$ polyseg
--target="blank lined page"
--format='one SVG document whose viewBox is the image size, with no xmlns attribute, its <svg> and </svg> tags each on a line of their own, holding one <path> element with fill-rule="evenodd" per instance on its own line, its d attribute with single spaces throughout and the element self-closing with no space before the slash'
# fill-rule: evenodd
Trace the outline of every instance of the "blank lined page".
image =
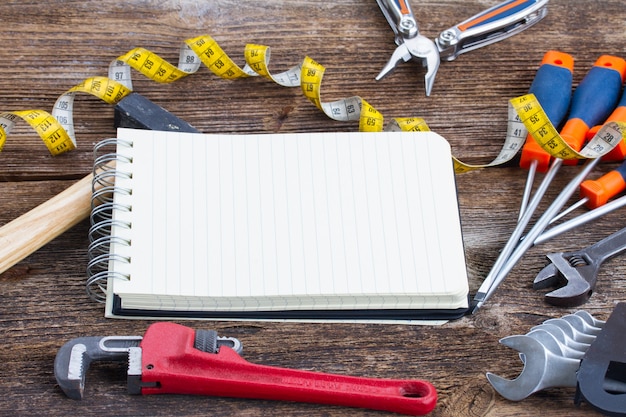
<svg viewBox="0 0 626 417">
<path fill-rule="evenodd" d="M 117 165 L 120 170 L 132 170 L 132 179 L 119 178 L 115 185 L 132 189 L 132 235 L 130 280 L 109 282 L 109 290 L 120 296 L 126 305 L 140 308 L 236 310 L 346 308 L 459 308 L 467 306 L 467 278 L 449 143 L 435 133 L 325 133 L 270 135 L 210 135 L 119 129 L 119 137 L 133 142 L 132 150 L 119 150 L 132 155 L 132 163 Z"/>
</svg>

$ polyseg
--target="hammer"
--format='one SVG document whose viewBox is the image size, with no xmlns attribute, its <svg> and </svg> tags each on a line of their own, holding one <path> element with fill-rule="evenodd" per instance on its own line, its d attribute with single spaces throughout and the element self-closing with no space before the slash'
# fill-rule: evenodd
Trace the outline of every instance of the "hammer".
<svg viewBox="0 0 626 417">
<path fill-rule="evenodd" d="M 59 194 L 12 221 L 0 228 L 0 274 L 77 224 L 89 216 L 92 208 L 91 203 L 93 174 L 89 174 Z M 197 129 L 146 98 L 136 93 L 132 93 L 119 101 L 115 108 L 115 127 L 199 133 Z M 54 216 L 60 212 L 64 212 L 65 216 Z"/>
</svg>

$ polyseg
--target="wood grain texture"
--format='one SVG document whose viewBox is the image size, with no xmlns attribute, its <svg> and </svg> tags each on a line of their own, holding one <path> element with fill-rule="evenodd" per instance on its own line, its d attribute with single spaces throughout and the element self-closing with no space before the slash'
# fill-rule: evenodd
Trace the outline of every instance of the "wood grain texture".
<svg viewBox="0 0 626 417">
<path fill-rule="evenodd" d="M 50 111 L 57 97 L 87 77 L 106 74 L 109 62 L 136 46 L 146 47 L 175 63 L 182 40 L 202 34 L 211 35 L 241 65 L 246 42 L 272 46 L 271 71 L 278 72 L 295 65 L 306 55 L 327 66 L 321 93 L 325 102 L 358 94 L 388 117 L 422 116 L 433 130 L 450 140 L 454 155 L 470 163 L 488 162 L 497 155 L 506 131 L 507 99 L 527 92 L 541 58 L 549 48 L 571 53 L 575 59 L 575 86 L 602 53 L 626 57 L 626 8 L 621 0 L 551 0 L 547 18 L 529 31 L 441 65 L 431 97 L 423 95 L 423 70 L 416 62 L 405 63 L 380 82 L 373 81 L 395 47 L 392 33 L 374 0 L 277 0 L 272 2 L 171 0 L 153 1 L 6 1 L 0 3 L 0 105 L 4 111 L 38 108 Z M 513 378 L 522 368 L 516 353 L 498 344 L 499 337 L 526 333 L 535 324 L 577 310 L 552 308 L 530 287 L 535 274 L 545 265 L 547 252 L 578 249 L 626 226 L 623 215 L 617 212 L 581 229 L 531 249 L 479 313 L 438 327 L 414 327 L 401 325 L 180 322 L 198 328 L 212 328 L 243 341 L 245 359 L 260 364 L 371 377 L 427 379 L 437 387 L 440 401 L 432 416 L 590 416 L 599 415 L 587 405 L 574 406 L 572 388 L 547 390 L 516 404 L 495 394 L 484 375 L 488 371 Z M 332 416 L 382 416 L 388 413 L 308 404 L 183 396 L 131 396 L 126 393 L 123 365 L 95 365 L 88 375 L 86 397 L 81 403 L 65 398 L 56 384 L 52 365 L 57 349 L 70 338 L 91 335 L 141 335 L 152 321 L 103 319 L 103 307 L 90 301 L 85 292 L 88 221 L 83 221 L 0 275 L 0 333 L 4 347 L 0 351 L 0 415 L 31 415 Z M 267 133 L 358 130 L 358 123 L 333 122 L 306 100 L 299 89 L 286 89 L 260 78 L 224 82 L 205 69 L 172 85 L 160 85 L 134 74 L 134 89 L 207 133 Z M 64 156 L 50 157 L 40 139 L 23 123 L 17 123 L 0 156 L 0 226 L 51 198 L 91 172 L 93 144 L 114 135 L 113 108 L 87 95 L 76 97 L 75 114 L 78 149 Z M 526 173 L 515 166 L 474 172 L 457 176 L 461 214 L 472 293 L 478 288 L 514 226 Z M 422 33 L 429 37 L 498 2 L 445 0 L 412 2 Z M 605 320 L 616 303 L 624 299 L 626 264 L 618 257 L 604 264 L 595 294 L 583 308 Z M 563 167 L 547 201 L 576 173 L 576 167 Z M 603 164 L 595 176 L 616 166 Z"/>
</svg>

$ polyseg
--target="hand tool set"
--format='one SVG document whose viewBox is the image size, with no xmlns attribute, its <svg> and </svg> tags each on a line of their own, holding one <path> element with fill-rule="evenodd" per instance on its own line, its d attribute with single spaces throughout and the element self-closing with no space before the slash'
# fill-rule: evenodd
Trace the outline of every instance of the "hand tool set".
<svg viewBox="0 0 626 417">
<path fill-rule="evenodd" d="M 512 380 L 507 379 L 488 372 L 486 377 L 499 394 L 512 401 L 520 401 L 538 391 L 560 387 L 576 387 L 575 404 L 586 402 L 605 415 L 616 416 L 626 416 L 626 338 L 626 303 L 618 303 L 607 322 L 598 320 L 585 311 L 581 311 L 555 319 L 551 319 L 533 328 L 526 335 L 514 335 L 503 338 L 500 343 L 518 351 L 524 366 L 519 376 Z"/>
<path fill-rule="evenodd" d="M 618 57 L 606 55 L 600 57 L 578 86 L 573 95 L 567 121 L 561 130 L 561 137 L 575 152 L 581 149 L 590 130 L 598 125 L 602 125 L 607 119 L 615 114 L 614 110 L 617 106 L 626 74 L 626 61 Z M 523 213 L 505 246 L 475 296 L 474 313 L 487 301 L 502 281 L 559 212 L 599 162 L 600 158 L 587 160 L 578 174 L 568 183 L 522 239 L 523 233 L 555 175 L 563 164 L 571 164 L 570 160 L 555 158 L 546 173 L 540 185 Z M 552 104 L 549 108 L 556 106 Z"/>
<path fill-rule="evenodd" d="M 421 380 L 378 379 L 317 373 L 252 364 L 241 357 L 242 345 L 238 339 L 218 336 L 215 331 L 195 330 L 177 324 L 160 322 L 150 326 L 143 336 L 79 337 L 68 342 L 58 350 L 54 365 L 57 382 L 68 398 L 83 399 L 87 369 L 93 361 L 128 361 L 128 391 L 132 394 L 190 394 L 306 402 L 383 410 L 412 415 L 427 415 L 436 406 L 437 394 L 431 383 Z M 544 321 L 525 334 L 505 337 L 499 343 L 518 351 L 524 367 L 520 375 L 512 381 L 488 372 L 487 379 L 501 395 L 510 400 L 519 401 L 538 391 L 559 387 L 577 387 L 575 403 L 585 402 L 607 415 L 626 416 L 626 303 L 619 303 L 606 323 L 583 311 Z M 518 224 L 474 298 L 473 313 L 485 303 L 528 248 L 625 205 L 626 197 L 608 201 L 626 189 L 626 163 L 598 180 L 585 180 L 601 159 L 589 159 L 527 233 L 523 235 L 551 182 L 562 165 L 576 165 L 576 160 L 555 157 L 541 148 L 529 133 L 521 155 L 520 166 L 529 170 L 520 208 Z M 421 34 L 415 17 L 407 0 L 375 0 L 395 34 L 396 49 L 375 80 L 385 78 L 400 62 L 419 61 L 425 68 L 425 95 L 430 96 L 441 61 L 452 61 L 462 54 L 507 38 L 535 24 L 546 16 L 548 0 L 507 0 L 441 32 L 434 41 Z M 573 57 L 563 52 L 548 51 L 528 92 L 535 95 L 553 126 L 560 127 L 562 139 L 578 152 L 603 123 L 611 121 L 626 122 L 626 92 L 618 103 L 626 72 L 626 60 L 608 55 L 600 57 L 572 94 Z M 535 277 L 534 288 L 561 287 L 545 294 L 546 301 L 553 305 L 571 307 L 584 303 L 593 293 L 601 263 L 626 250 L 626 228 L 578 252 L 547 253 L 550 263 Z M 116 126 L 184 131 L 197 131 L 194 127 L 172 115 L 136 93 L 131 93 L 116 104 Z M 585 204 L 593 211 L 545 231 L 548 226 Z M 622 141 L 604 160 L 617 161 L 626 157 L 626 141 Z M 558 214 L 578 188 L 582 199 L 563 213 Z M 535 172 L 545 173 L 543 180 L 531 197 Z"/>
<path fill-rule="evenodd" d="M 580 200 L 553 218 L 550 222 L 550 225 L 585 203 L 590 211 L 551 228 L 540 234 L 533 243 L 537 244 L 545 242 L 550 239 L 572 229 L 580 226 L 626 205 L 626 198 L 621 197 L 609 202 L 609 200 L 626 189 L 626 181 L 624 177 L 626 173 L 626 162 L 623 162 L 619 167 L 597 180 L 587 180 L 582 182 L 580 186 Z M 606 120 L 605 123 L 614 122 L 626 122 L 626 90 L 624 92 L 617 107 Z M 614 149 L 604 156 L 601 160 L 614 161 L 623 161 L 626 156 L 626 141 L 622 140 Z M 593 135 L 597 128 L 592 128 L 588 136 Z"/>
</svg>

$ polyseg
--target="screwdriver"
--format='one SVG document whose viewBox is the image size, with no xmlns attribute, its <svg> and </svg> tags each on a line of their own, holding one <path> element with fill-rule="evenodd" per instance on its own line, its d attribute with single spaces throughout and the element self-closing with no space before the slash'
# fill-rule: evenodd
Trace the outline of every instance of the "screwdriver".
<svg viewBox="0 0 626 417">
<path fill-rule="evenodd" d="M 623 163 L 620 167 L 606 174 L 601 178 L 597 180 L 587 180 L 582 183 L 580 189 L 580 195 L 581 199 L 552 219 L 550 223 L 551 224 L 564 217 L 576 209 L 586 204 L 588 208 L 594 209 L 605 204 L 609 199 L 622 192 L 626 187 L 626 163 Z M 626 90 L 625 90 L 617 107 L 606 120 L 604 124 L 611 122 L 622 122 L 626 123 Z M 626 156 L 626 140 L 622 139 L 619 144 L 608 153 L 601 158 L 605 161 L 622 161 Z M 596 126 L 587 133 L 587 139 L 591 139 L 602 126 Z"/>
<path fill-rule="evenodd" d="M 616 108 L 607 119 L 604 123 L 607 123 L 613 121 L 626 123 L 626 90 L 625 90 Z M 619 144 L 608 153 L 602 157 L 602 161 L 623 161 L 626 157 L 626 139 L 623 139 Z M 586 138 L 591 139 L 602 126 L 600 125 L 592 128 Z"/>
<path fill-rule="evenodd" d="M 544 110 L 549 119 L 555 127 L 558 127 L 567 114 L 571 100 L 572 76 L 574 61 L 571 55 L 557 51 L 548 51 L 544 56 L 537 71 L 535 78 L 528 92 L 533 93 Z M 529 133 L 521 153 L 520 167 L 528 170 L 527 179 L 520 207 L 518 220 L 522 218 L 529 200 L 536 172 L 547 172 L 551 159 L 549 152 L 545 152 Z"/>
<path fill-rule="evenodd" d="M 581 205 L 587 203 L 586 198 L 590 198 L 588 206 L 591 210 L 572 219 L 558 225 L 540 234 L 532 244 L 537 245 L 543 243 L 563 233 L 585 224 L 626 205 L 626 196 L 620 197 L 610 202 L 606 202 L 611 198 L 626 189 L 626 160 L 618 168 L 604 175 L 600 180 L 592 181 L 584 181 L 581 185 L 581 200 L 554 218 L 551 223 L 561 218 Z M 626 88 L 618 106 L 608 118 L 605 123 L 612 122 L 621 122 L 626 123 Z M 607 154 L 602 157 L 603 161 L 607 157 L 611 160 L 623 160 L 626 156 L 626 141 L 624 137 L 618 145 Z M 602 126 L 596 126 L 589 132 L 588 138 L 592 137 Z M 596 185 L 603 191 L 598 191 L 597 196 L 592 194 Z M 582 191 L 583 183 L 588 191 Z"/>
<path fill-rule="evenodd" d="M 574 92 L 569 118 L 561 131 L 561 136 L 574 150 L 580 150 L 590 128 L 601 123 L 606 119 L 617 104 L 626 71 L 626 61 L 619 57 L 604 55 L 598 59 Z M 520 243 L 520 238 L 545 192 L 564 160 L 560 158 L 556 158 L 546 173 L 542 182 L 497 260 L 475 295 L 473 313 L 477 311 L 487 300 L 529 247 L 576 190 L 597 160 L 589 161 L 578 176 L 572 181 L 579 181 L 574 185 L 568 185 L 530 231 Z"/>
<path fill-rule="evenodd" d="M 617 168 L 607 173 L 596 180 L 586 180 L 581 183 L 580 188 L 580 200 L 573 204 L 568 208 L 552 219 L 550 223 L 551 224 L 557 221 L 578 208 L 585 205 L 590 209 L 595 209 L 607 203 L 609 199 L 620 193 L 626 189 L 626 162 L 624 162 Z"/>
<path fill-rule="evenodd" d="M 540 234 L 534 241 L 532 245 L 538 245 L 547 241 L 561 234 L 592 221 L 622 207 L 626 206 L 626 195 L 624 195 L 603 205 L 549 229 Z"/>
</svg>

